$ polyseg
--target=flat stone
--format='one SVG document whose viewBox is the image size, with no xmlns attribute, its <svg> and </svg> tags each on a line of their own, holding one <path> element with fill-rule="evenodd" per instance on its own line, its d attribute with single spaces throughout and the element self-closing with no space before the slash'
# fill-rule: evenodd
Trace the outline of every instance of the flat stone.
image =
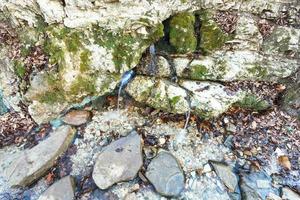
<svg viewBox="0 0 300 200">
<path fill-rule="evenodd" d="M 135 132 L 133 132 L 127 136 L 113 142 L 111 144 L 104 148 L 102 152 L 97 157 L 92 176 L 97 186 L 101 189 L 106 189 L 112 185 L 119 182 L 132 180 L 136 175 L 141 167 L 143 163 L 141 144 L 141 137 Z"/>
<path fill-rule="evenodd" d="M 65 122 L 67 124 L 75 126 L 79 126 L 85 124 L 91 117 L 91 112 L 83 110 L 74 110 L 68 113 L 62 118 L 63 122 Z"/>
<path fill-rule="evenodd" d="M 52 185 L 40 196 L 38 200 L 72 200 L 75 198 L 74 194 L 75 192 L 74 187 L 75 189 L 75 184 L 73 179 L 71 176 L 67 176 L 63 178 L 56 182 Z"/>
<path fill-rule="evenodd" d="M 171 153 L 164 151 L 162 151 L 152 160 L 147 169 L 146 176 L 153 185 L 158 193 L 159 193 L 166 196 L 178 196 L 184 188 L 185 183 L 184 176 L 183 172 L 179 164 L 176 159 Z"/>
<path fill-rule="evenodd" d="M 4 170 L 4 174 L 6 178 L 11 186 L 22 186 L 24 187 L 29 185 L 38 179 L 54 165 L 55 161 L 60 155 L 66 151 L 68 147 L 71 143 L 75 134 L 75 130 L 69 126 L 65 125 L 58 128 L 50 133 L 50 136 L 31 149 L 26 150 L 21 152 Z"/>
<path fill-rule="evenodd" d="M 282 199 L 287 200 L 300 200 L 300 195 L 293 191 L 289 188 L 287 187 L 283 187 L 282 190 Z"/>
<path fill-rule="evenodd" d="M 236 190 L 238 183 L 238 178 L 236 174 L 234 173 L 233 172 L 231 167 L 222 163 L 216 162 L 211 161 L 210 163 L 211 163 L 215 171 L 219 177 L 229 190 L 230 192 L 234 192 Z"/>
</svg>

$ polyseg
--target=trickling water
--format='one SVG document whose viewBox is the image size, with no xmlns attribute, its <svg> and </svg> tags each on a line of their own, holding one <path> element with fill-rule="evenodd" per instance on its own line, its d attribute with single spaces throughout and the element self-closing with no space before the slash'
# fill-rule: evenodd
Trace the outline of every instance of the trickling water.
<svg viewBox="0 0 300 200">
<path fill-rule="evenodd" d="M 187 128 L 189 122 L 191 111 L 190 109 L 189 109 L 186 114 L 186 121 L 184 127 L 184 129 L 188 129 Z"/>
<path fill-rule="evenodd" d="M 154 75 L 156 70 L 156 61 L 157 63 L 156 52 L 155 45 L 153 44 L 151 45 L 150 45 L 149 49 L 150 57 L 150 61 L 149 70 L 150 74 Z"/>
<path fill-rule="evenodd" d="M 120 104 L 120 100 L 121 92 L 124 86 L 125 87 L 133 77 L 134 75 L 134 71 L 132 70 L 128 70 L 130 71 L 126 71 L 122 76 L 118 92 L 117 103 L 117 110 L 119 111 Z"/>
</svg>

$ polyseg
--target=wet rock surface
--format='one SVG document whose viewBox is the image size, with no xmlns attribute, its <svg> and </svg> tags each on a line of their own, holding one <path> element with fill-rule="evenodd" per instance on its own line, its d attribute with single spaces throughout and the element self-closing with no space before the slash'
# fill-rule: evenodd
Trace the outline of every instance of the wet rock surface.
<svg viewBox="0 0 300 200">
<path fill-rule="evenodd" d="M 93 178 L 97 186 L 101 189 L 106 189 L 112 185 L 119 182 L 131 180 L 136 176 L 143 163 L 142 157 L 141 138 L 136 132 L 132 132 L 127 136 L 116 141 L 115 141 L 104 148 L 102 152 L 98 155 L 93 171 Z"/>
<path fill-rule="evenodd" d="M 149 180 L 154 186 L 157 192 L 158 192 L 163 195 L 168 196 L 177 196 L 181 193 L 184 188 L 185 180 L 182 170 L 178 162 L 174 156 L 170 153 L 168 152 L 162 151 L 151 161 L 147 169 L 146 176 Z"/>
<path fill-rule="evenodd" d="M 74 181 L 72 177 L 71 176 L 67 176 L 56 182 L 52 185 L 40 196 L 38 200 L 72 200 L 75 198 Z"/>
</svg>

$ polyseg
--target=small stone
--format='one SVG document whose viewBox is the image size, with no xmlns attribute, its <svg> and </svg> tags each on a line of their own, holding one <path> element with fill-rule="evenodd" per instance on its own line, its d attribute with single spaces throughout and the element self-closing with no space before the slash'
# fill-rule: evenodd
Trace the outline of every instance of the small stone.
<svg viewBox="0 0 300 200">
<path fill-rule="evenodd" d="M 91 112 L 84 110 L 73 110 L 65 115 L 62 120 L 67 124 L 75 126 L 79 126 L 85 124 L 91 117 Z"/>
<path fill-rule="evenodd" d="M 141 167 L 143 163 L 141 144 L 141 137 L 135 132 L 133 132 L 127 136 L 113 142 L 103 149 L 103 150 L 97 157 L 93 172 L 93 178 L 97 186 L 101 189 L 107 189 L 112 185 L 119 182 L 131 180 L 135 177 Z"/>
<path fill-rule="evenodd" d="M 234 124 L 230 123 L 228 123 L 226 127 L 226 129 L 228 132 L 235 133 L 236 131 L 236 126 Z"/>
<path fill-rule="evenodd" d="M 67 176 L 63 178 L 56 182 L 52 185 L 40 196 L 38 200 L 72 200 L 76 197 L 74 195 L 75 189 L 74 191 L 75 185 L 73 178 L 71 176 Z"/>
<path fill-rule="evenodd" d="M 211 172 L 212 170 L 209 164 L 206 164 L 206 166 L 205 164 L 202 172 L 205 173 Z"/>
<path fill-rule="evenodd" d="M 184 175 L 182 170 L 179 164 L 174 156 L 170 153 L 165 151 L 162 151 L 152 160 L 147 169 L 146 176 L 153 185 L 158 193 L 159 193 L 165 196 L 172 196 L 174 197 L 179 195 L 184 188 Z"/>
<path fill-rule="evenodd" d="M 279 164 L 284 168 L 290 170 L 291 170 L 291 163 L 288 157 L 286 156 L 279 156 L 278 159 Z"/>
<path fill-rule="evenodd" d="M 270 188 L 270 182 L 267 180 L 257 180 L 256 183 L 258 188 L 264 189 L 265 188 Z"/>
<path fill-rule="evenodd" d="M 164 138 L 159 138 L 159 143 L 160 145 L 164 145 L 166 141 L 166 139 Z"/>
<path fill-rule="evenodd" d="M 232 171 L 231 167 L 222 163 L 212 161 L 210 162 L 216 172 L 219 177 L 229 190 L 230 192 L 234 192 L 235 191 L 238 184 L 238 179 L 236 174 Z"/>
<path fill-rule="evenodd" d="M 4 173 L 11 186 L 22 186 L 24 187 L 29 185 L 41 177 L 48 170 L 55 164 L 55 160 L 63 153 L 67 150 L 68 147 L 71 143 L 75 134 L 75 130 L 69 126 L 65 125 L 58 128 L 49 134 L 50 136 L 31 149 L 23 151 L 19 154 L 17 159 L 10 163 L 8 167 L 4 169 Z"/>
<path fill-rule="evenodd" d="M 282 190 L 282 199 L 287 200 L 300 200 L 300 195 L 293 191 L 289 188 L 287 187 L 283 187 Z"/>
</svg>

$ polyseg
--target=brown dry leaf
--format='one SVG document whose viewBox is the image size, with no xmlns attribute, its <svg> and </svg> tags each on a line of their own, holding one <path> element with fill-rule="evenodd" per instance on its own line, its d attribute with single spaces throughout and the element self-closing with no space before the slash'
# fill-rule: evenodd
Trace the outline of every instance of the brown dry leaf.
<svg viewBox="0 0 300 200">
<path fill-rule="evenodd" d="M 285 156 L 280 156 L 278 157 L 278 161 L 281 166 L 286 169 L 291 170 L 291 166 L 292 168 L 291 163 L 288 157 L 288 156 L 283 155 Z"/>
<path fill-rule="evenodd" d="M 55 174 L 52 172 L 51 172 L 47 174 L 45 178 L 47 184 L 49 185 L 53 183 L 54 181 Z"/>
</svg>

